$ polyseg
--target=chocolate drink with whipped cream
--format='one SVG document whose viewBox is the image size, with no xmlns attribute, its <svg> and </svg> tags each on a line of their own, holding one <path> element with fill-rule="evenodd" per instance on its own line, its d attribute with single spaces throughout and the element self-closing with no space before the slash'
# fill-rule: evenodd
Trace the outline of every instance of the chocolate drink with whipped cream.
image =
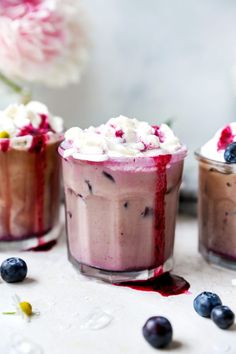
<svg viewBox="0 0 236 354">
<path fill-rule="evenodd" d="M 70 154 L 76 145 L 75 131 L 71 130 L 66 135 L 66 141 L 62 143 L 59 151 L 62 156 L 64 184 L 65 189 L 68 244 L 69 257 L 73 263 L 77 265 L 84 274 L 93 276 L 113 282 L 138 279 L 145 279 L 158 275 L 172 268 L 172 260 L 178 196 L 178 192 L 181 181 L 183 162 L 186 151 L 176 140 L 177 150 L 173 153 L 162 153 L 155 128 L 146 126 L 150 131 L 149 136 L 139 136 L 138 128 L 139 122 L 130 120 L 124 116 L 110 121 L 104 126 L 98 127 L 94 132 L 90 131 L 79 132 L 79 141 L 84 140 L 85 144 L 79 149 L 75 148 L 74 153 Z M 90 141 L 95 141 L 98 134 L 98 153 L 95 155 L 95 147 L 86 145 Z M 144 139 L 146 145 L 148 140 L 156 143 L 152 149 L 144 149 Z M 163 136 L 161 130 L 157 132 L 162 137 L 164 145 L 164 131 L 170 129 L 163 126 Z M 113 150 L 106 149 L 108 156 L 102 152 L 106 144 Z M 127 144 L 124 135 L 130 140 Z M 101 136 L 106 137 L 102 141 Z"/>
<path fill-rule="evenodd" d="M 32 102 L 25 106 L 17 105 L 11 105 L 4 111 L 0 117 L 0 177 L 1 181 L 0 188 L 0 249 L 7 249 L 11 248 L 22 249 L 34 248 L 38 246 L 43 246 L 58 237 L 58 222 L 60 195 L 60 163 L 57 153 L 57 149 L 62 137 L 61 132 L 62 126 L 59 118 L 54 119 L 47 110 L 46 106 L 37 102 Z"/>
<path fill-rule="evenodd" d="M 206 260 L 212 263 L 234 269 L 236 269 L 236 172 L 236 160 L 231 152 L 235 148 L 236 134 L 236 123 L 231 123 L 219 130 L 214 137 L 201 148 L 196 154 L 199 164 L 199 195 L 198 208 L 199 230 L 199 247 L 200 251 Z"/>
</svg>

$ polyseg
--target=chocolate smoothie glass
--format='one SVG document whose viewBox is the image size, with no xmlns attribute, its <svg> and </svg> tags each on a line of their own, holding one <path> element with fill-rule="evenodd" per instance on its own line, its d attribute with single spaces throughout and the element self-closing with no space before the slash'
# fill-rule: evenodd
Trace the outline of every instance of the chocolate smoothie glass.
<svg viewBox="0 0 236 354">
<path fill-rule="evenodd" d="M 57 152 L 58 146 L 62 139 L 62 122 L 61 118 L 52 116 L 48 111 L 46 106 L 38 102 L 31 102 L 27 105 L 11 105 L 4 111 L 0 112 L 0 229 L 0 250 L 7 250 L 11 249 L 24 250 L 40 247 L 44 247 L 51 241 L 56 240 L 61 230 L 61 225 L 58 219 L 59 214 L 60 192 L 60 162 Z"/>
<path fill-rule="evenodd" d="M 231 123 L 219 130 L 214 137 L 200 149 L 195 154 L 199 164 L 199 183 L 198 206 L 199 238 L 199 248 L 200 252 L 207 261 L 214 264 L 236 270 L 236 142 L 236 123 Z"/>
<path fill-rule="evenodd" d="M 72 128 L 66 134 L 66 139 L 60 146 L 59 151 L 62 158 L 63 175 L 66 201 L 66 214 L 69 258 L 83 274 L 112 282 L 119 282 L 131 280 L 144 280 L 159 275 L 172 268 L 175 226 L 178 198 L 178 192 L 181 181 L 184 157 L 186 156 L 186 150 L 165 124 L 158 127 L 151 127 L 146 123 L 124 117 L 112 118 L 106 125 L 95 128 L 90 128 L 83 131 L 78 128 Z"/>
</svg>

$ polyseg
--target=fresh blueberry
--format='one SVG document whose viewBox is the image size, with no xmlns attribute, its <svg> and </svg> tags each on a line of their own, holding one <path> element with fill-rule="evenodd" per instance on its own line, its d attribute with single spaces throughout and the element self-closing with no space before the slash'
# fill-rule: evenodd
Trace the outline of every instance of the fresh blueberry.
<svg viewBox="0 0 236 354">
<path fill-rule="evenodd" d="M 228 306 L 221 305 L 214 307 L 214 308 L 211 313 L 211 318 L 218 327 L 222 329 L 226 329 L 230 327 L 234 322 L 235 315 L 234 314 Z"/>
<path fill-rule="evenodd" d="M 224 158 L 227 163 L 236 163 L 236 142 L 232 142 L 234 143 L 229 144 L 225 150 L 224 154 Z"/>
<path fill-rule="evenodd" d="M 27 266 L 25 262 L 25 261 L 20 258 L 13 257 L 5 260 L 1 265 L 1 276 L 3 280 L 9 283 L 11 283 L 23 281 L 27 274 Z"/>
<path fill-rule="evenodd" d="M 167 318 L 160 316 L 155 316 L 148 319 L 142 329 L 143 335 L 149 344 L 155 348 L 163 348 L 165 347 L 171 342 L 172 338 L 173 332 L 171 324 Z"/>
<path fill-rule="evenodd" d="M 223 305 L 222 304 L 221 300 L 217 294 L 210 292 L 201 292 L 194 300 L 193 305 L 195 310 L 200 316 L 205 317 L 210 317 L 212 309 L 216 306 L 221 305 Z"/>
</svg>

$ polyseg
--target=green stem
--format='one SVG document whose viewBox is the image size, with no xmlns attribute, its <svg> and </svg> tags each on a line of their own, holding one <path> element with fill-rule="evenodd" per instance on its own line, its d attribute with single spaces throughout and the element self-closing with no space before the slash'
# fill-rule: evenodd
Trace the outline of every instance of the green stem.
<svg viewBox="0 0 236 354">
<path fill-rule="evenodd" d="M 16 83 L 12 80 L 7 77 L 0 72 L 0 80 L 14 92 L 20 95 L 21 95 L 21 101 L 23 104 L 27 104 L 31 99 L 31 92 L 22 87 L 18 84 Z"/>
<path fill-rule="evenodd" d="M 7 315 L 13 315 L 17 313 L 15 312 L 2 312 L 2 314 Z"/>
<path fill-rule="evenodd" d="M 164 123 L 170 127 L 170 129 L 173 125 L 173 120 L 174 119 L 171 118 L 167 119 Z"/>
</svg>

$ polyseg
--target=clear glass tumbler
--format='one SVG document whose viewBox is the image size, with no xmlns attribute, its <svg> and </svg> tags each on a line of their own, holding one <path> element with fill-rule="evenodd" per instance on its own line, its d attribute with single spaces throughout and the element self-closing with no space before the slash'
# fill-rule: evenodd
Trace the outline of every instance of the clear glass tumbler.
<svg viewBox="0 0 236 354">
<path fill-rule="evenodd" d="M 194 153 L 199 164 L 199 182 L 198 205 L 199 240 L 199 248 L 200 252 L 207 261 L 214 264 L 236 270 L 236 164 L 229 164 L 208 159 L 201 155 L 198 150 Z"/>
<path fill-rule="evenodd" d="M 66 214 L 69 258 L 83 274 L 112 282 L 148 279 L 171 269 L 173 264 L 173 250 L 179 187 L 181 183 L 183 164 L 186 151 L 173 155 L 163 155 L 155 157 L 119 158 L 102 162 L 94 162 L 75 159 L 73 157 L 63 158 L 63 142 L 58 150 L 61 154 L 66 204 Z"/>
<path fill-rule="evenodd" d="M 60 159 L 57 152 L 58 146 L 62 139 L 56 135 L 52 143 L 45 143 L 45 137 L 39 135 L 33 137 L 33 146 L 29 149 L 15 149 L 10 146 L 10 139 L 0 139 L 0 246 L 0 250 L 7 250 L 11 249 L 24 250 L 45 246 L 49 242 L 56 239 L 60 232 L 61 226 L 58 219 L 59 214 L 60 196 Z"/>
</svg>

